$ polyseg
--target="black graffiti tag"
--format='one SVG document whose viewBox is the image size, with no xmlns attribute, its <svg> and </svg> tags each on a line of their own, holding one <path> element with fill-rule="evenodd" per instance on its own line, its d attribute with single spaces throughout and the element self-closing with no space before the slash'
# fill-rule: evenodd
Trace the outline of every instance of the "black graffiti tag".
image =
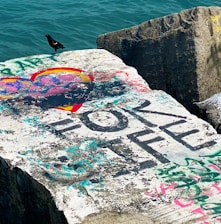
<svg viewBox="0 0 221 224">
<path fill-rule="evenodd" d="M 81 114 L 80 119 L 82 123 L 89 129 L 93 131 L 102 132 L 116 132 L 121 131 L 127 128 L 129 121 L 126 114 L 130 114 L 131 115 L 140 122 L 146 126 L 145 130 L 140 130 L 126 135 L 127 138 L 147 152 L 156 158 L 159 162 L 164 163 L 168 163 L 170 162 L 165 156 L 154 149 L 151 144 L 159 142 L 165 140 L 165 138 L 161 136 L 154 131 L 155 127 L 159 129 L 177 142 L 183 145 L 190 150 L 193 151 L 199 150 L 206 147 L 215 145 L 217 143 L 212 140 L 196 146 L 192 146 L 192 145 L 183 139 L 186 137 L 192 135 L 200 131 L 197 129 L 188 130 L 181 133 L 175 133 L 170 129 L 177 125 L 181 125 L 186 123 L 187 121 L 185 116 L 149 110 L 145 109 L 151 104 L 147 99 L 145 102 L 138 107 L 134 108 L 130 110 L 123 108 L 119 111 L 111 109 L 104 112 L 113 116 L 114 116 L 117 121 L 114 125 L 102 125 L 97 123 L 100 123 L 96 121 L 97 117 L 94 111 L 85 112 Z M 79 124 L 75 125 L 74 120 L 70 119 L 65 119 L 60 121 L 54 122 L 48 125 L 48 130 L 51 130 L 51 132 L 58 135 L 58 133 L 62 136 L 64 132 L 75 130 L 81 127 Z M 143 114 L 155 114 L 159 116 L 168 117 L 172 117 L 176 118 L 176 121 L 160 126 L 148 120 L 148 116 L 143 116 Z M 140 140 L 139 137 L 144 136 L 148 136 L 155 133 L 157 136 L 144 141 Z M 156 165 L 148 161 L 142 164 L 143 167 L 151 167 Z M 109 148 L 116 153 L 116 151 L 109 144 Z M 57 130 L 60 126 L 64 126 L 64 128 Z M 117 139 L 113 140 L 117 142 Z M 142 113 L 142 116 L 139 114 Z"/>
</svg>

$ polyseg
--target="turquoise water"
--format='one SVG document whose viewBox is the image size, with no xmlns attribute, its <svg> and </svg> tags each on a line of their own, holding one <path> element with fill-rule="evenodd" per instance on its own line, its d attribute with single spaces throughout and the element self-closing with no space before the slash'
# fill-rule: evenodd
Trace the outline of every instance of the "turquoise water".
<svg viewBox="0 0 221 224">
<path fill-rule="evenodd" d="M 44 35 L 49 33 L 57 40 L 61 42 L 66 48 L 63 50 L 70 50 L 96 48 L 96 39 L 98 35 L 108 32 L 132 26 L 153 18 L 155 18 L 197 6 L 221 6 L 221 0 L 138 0 L 134 1 L 130 0 L 86 0 L 82 1 L 70 0 L 58 0 L 60 1 L 48 0 L 41 1 L 33 0 L 1 0 L 0 5 L 0 61 L 4 61 L 8 59 L 31 55 L 52 53 L 53 51 L 49 46 Z"/>
</svg>

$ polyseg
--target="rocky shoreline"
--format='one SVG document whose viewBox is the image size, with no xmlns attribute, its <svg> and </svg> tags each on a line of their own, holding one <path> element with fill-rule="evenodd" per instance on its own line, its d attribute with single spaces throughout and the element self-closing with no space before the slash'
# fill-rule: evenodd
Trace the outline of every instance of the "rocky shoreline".
<svg viewBox="0 0 221 224">
<path fill-rule="evenodd" d="M 0 173 L 0 209 L 0 224 L 19 223 L 26 224 L 43 222 L 53 224 L 125 223 L 132 224 L 170 224 L 205 224 L 220 223 L 221 219 L 220 205 L 221 195 L 220 177 L 221 173 L 221 138 L 212 125 L 196 116 L 200 108 L 207 111 L 212 110 L 219 114 L 211 105 L 220 105 L 216 97 L 205 100 L 220 91 L 219 50 L 221 19 L 221 8 L 213 7 L 199 7 L 161 18 L 149 21 L 134 27 L 102 35 L 97 39 L 98 49 L 67 51 L 51 55 L 38 55 L 10 60 L 0 63 Z"/>
</svg>

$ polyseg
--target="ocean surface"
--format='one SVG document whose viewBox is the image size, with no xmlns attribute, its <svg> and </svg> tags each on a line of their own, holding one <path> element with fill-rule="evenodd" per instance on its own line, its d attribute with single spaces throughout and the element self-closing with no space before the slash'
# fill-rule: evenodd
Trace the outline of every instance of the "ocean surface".
<svg viewBox="0 0 221 224">
<path fill-rule="evenodd" d="M 9 59 L 14 58 L 38 54 L 45 54 L 52 53 L 53 49 L 48 44 L 44 34 L 49 34 L 64 45 L 66 50 L 74 50 L 81 49 L 96 48 L 96 38 L 101 34 L 133 26 L 148 20 L 181 11 L 181 10 L 199 6 L 221 6 L 221 0 L 138 0 L 134 1 L 130 0 L 85 0 L 81 1 L 73 0 L 58 0 L 60 1 L 48 0 L 41 1 L 33 0 L 0 0 L 0 61 L 4 61 Z"/>
</svg>

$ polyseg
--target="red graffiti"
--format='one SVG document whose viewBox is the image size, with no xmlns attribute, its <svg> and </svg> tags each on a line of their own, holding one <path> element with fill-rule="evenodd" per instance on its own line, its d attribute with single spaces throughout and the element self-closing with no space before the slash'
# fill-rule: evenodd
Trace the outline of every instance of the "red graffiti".
<svg viewBox="0 0 221 224">
<path fill-rule="evenodd" d="M 67 110 L 73 112 L 77 111 L 81 107 L 87 96 L 93 87 L 92 83 L 94 79 L 90 74 L 85 74 L 82 70 L 73 68 L 60 67 L 58 68 L 50 68 L 43 70 L 37 72 L 31 75 L 30 79 L 18 77 L 5 77 L 0 79 L 0 100 L 15 100 L 34 101 L 32 100 L 38 101 L 38 106 L 45 107 L 52 107 L 63 110 Z"/>
</svg>

